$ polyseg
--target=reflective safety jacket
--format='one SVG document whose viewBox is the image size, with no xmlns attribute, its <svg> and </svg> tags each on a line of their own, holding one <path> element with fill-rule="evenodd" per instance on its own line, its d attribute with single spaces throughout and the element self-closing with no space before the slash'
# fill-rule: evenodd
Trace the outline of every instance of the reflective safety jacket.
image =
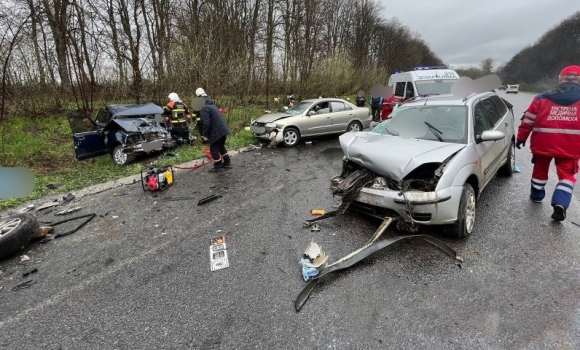
<svg viewBox="0 0 580 350">
<path fill-rule="evenodd" d="M 174 126 L 178 124 L 188 123 L 191 119 L 191 114 L 188 109 L 187 105 L 181 101 L 171 101 L 165 106 L 163 108 L 166 119 L 168 121 L 170 120 L 172 125 Z"/>
<path fill-rule="evenodd" d="M 580 159 L 580 84 L 576 83 L 566 82 L 559 85 L 554 89 L 543 93 L 535 97 L 533 101 L 525 113 L 518 130 L 517 141 L 525 142 L 531 132 L 530 150 L 535 154 L 557 157 Z"/>
</svg>

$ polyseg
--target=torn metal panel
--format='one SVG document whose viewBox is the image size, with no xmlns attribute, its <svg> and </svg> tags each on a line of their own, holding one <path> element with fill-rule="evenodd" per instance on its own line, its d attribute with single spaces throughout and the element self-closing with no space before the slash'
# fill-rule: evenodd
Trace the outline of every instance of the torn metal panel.
<svg viewBox="0 0 580 350">
<path fill-rule="evenodd" d="M 464 148 L 465 144 L 448 143 L 444 142 L 436 143 L 427 140 L 409 139 L 369 132 L 363 133 L 345 133 L 339 137 L 341 146 L 346 157 L 350 160 L 378 174 L 387 176 L 397 181 L 401 181 L 412 171 L 419 166 L 426 163 L 442 163 L 451 155 Z"/>
<path fill-rule="evenodd" d="M 301 292 L 298 296 L 295 302 L 295 310 L 299 312 L 308 299 L 312 291 L 320 279 L 326 275 L 334 272 L 348 268 L 382 249 L 402 240 L 417 238 L 421 239 L 431 244 L 458 261 L 463 261 L 463 258 L 458 255 L 454 250 L 443 242 L 430 236 L 421 234 L 417 235 L 398 236 L 384 239 L 379 241 L 379 239 L 393 221 L 393 218 L 385 218 L 382 224 L 375 232 L 369 241 L 364 246 L 333 263 L 321 269 L 318 275 L 313 277 L 306 287 Z"/>
</svg>

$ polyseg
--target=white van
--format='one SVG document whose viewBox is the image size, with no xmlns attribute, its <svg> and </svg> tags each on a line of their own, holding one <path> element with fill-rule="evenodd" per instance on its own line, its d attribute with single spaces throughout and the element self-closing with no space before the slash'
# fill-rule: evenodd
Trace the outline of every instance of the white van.
<svg viewBox="0 0 580 350">
<path fill-rule="evenodd" d="M 449 94 L 451 91 L 451 85 L 459 79 L 459 75 L 454 71 L 443 66 L 435 67 L 415 67 L 413 71 L 392 74 L 387 84 L 393 88 L 395 102 L 402 102 L 410 98 L 420 95 L 426 96 L 431 95 Z"/>
</svg>

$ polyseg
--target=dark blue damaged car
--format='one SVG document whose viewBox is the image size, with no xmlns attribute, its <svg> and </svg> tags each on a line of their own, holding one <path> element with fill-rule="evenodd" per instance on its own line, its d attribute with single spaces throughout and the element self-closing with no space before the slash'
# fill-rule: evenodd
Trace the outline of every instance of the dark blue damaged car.
<svg viewBox="0 0 580 350">
<path fill-rule="evenodd" d="M 72 131 L 76 158 L 80 160 L 92 158 L 106 154 L 110 154 L 114 162 L 119 165 L 124 165 L 134 160 L 136 156 L 148 154 L 175 147 L 176 143 L 169 131 L 165 128 L 162 107 L 152 103 L 145 104 L 109 105 L 99 110 L 94 121 L 89 115 L 72 115 L 67 118 Z"/>
</svg>

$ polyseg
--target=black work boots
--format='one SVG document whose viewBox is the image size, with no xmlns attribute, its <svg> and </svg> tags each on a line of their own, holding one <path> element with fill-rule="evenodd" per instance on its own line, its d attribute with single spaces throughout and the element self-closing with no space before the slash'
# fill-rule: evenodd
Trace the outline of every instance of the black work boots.
<svg viewBox="0 0 580 350">
<path fill-rule="evenodd" d="M 208 171 L 210 172 L 219 172 L 227 168 L 227 169 L 231 168 L 231 160 L 229 156 L 227 154 L 222 157 L 224 158 L 218 162 L 214 162 L 214 166 L 213 168 Z"/>
</svg>

